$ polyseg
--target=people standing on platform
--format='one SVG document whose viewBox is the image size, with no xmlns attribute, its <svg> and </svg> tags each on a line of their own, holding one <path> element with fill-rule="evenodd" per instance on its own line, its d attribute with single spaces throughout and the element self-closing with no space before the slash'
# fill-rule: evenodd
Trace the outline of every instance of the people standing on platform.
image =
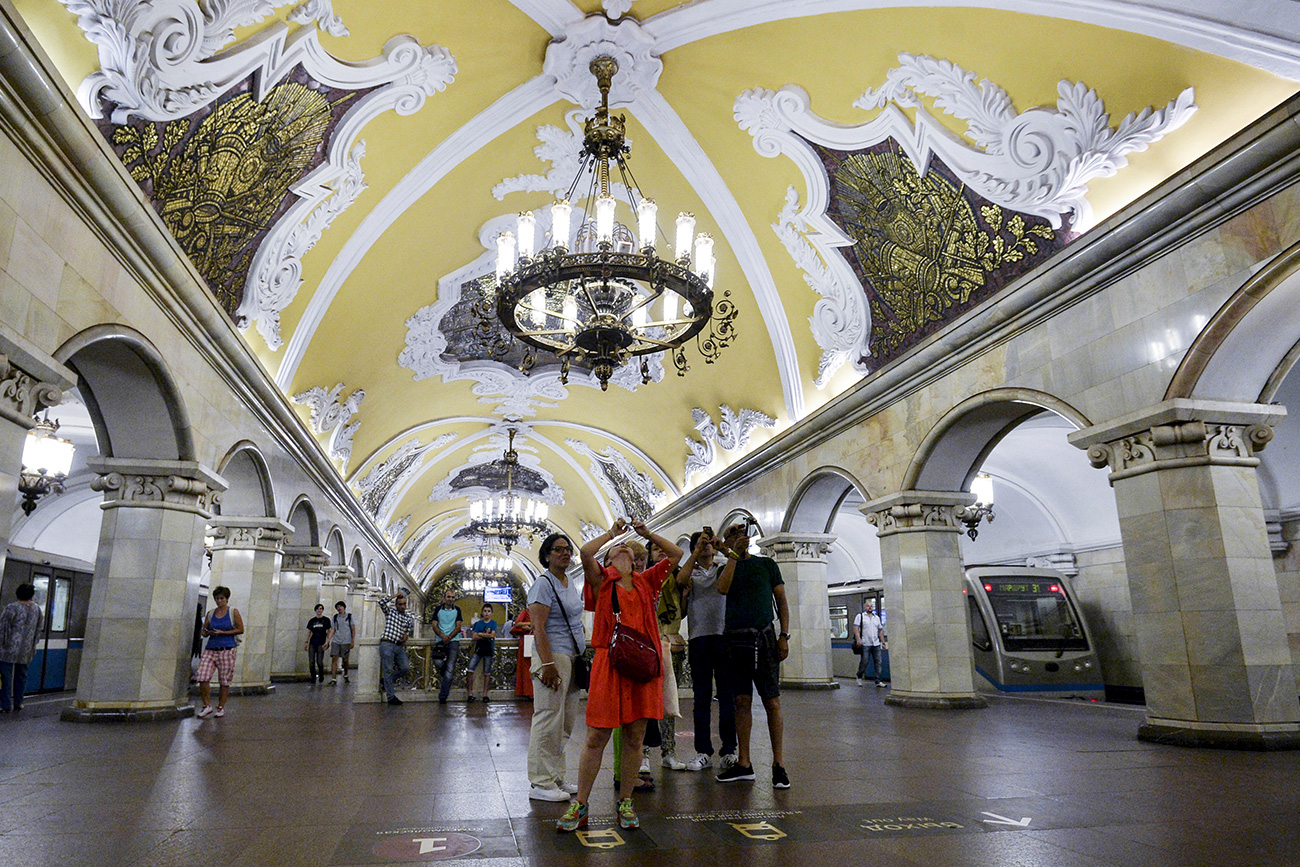
<svg viewBox="0 0 1300 867">
<path fill-rule="evenodd" d="M 463 623 L 463 615 L 456 603 L 456 596 L 453 590 L 449 589 L 444 592 L 442 604 L 436 609 L 433 623 L 435 638 L 439 643 L 435 648 L 434 658 L 438 661 L 440 677 L 439 704 L 446 704 L 453 682 L 456 664 L 459 657 L 459 638 Z"/>
<path fill-rule="evenodd" d="M 646 682 L 636 682 L 612 666 L 609 649 L 617 621 L 653 639 L 659 634 L 654 602 L 665 578 L 683 553 L 679 547 L 660 535 L 651 533 L 642 521 L 631 524 L 636 533 L 660 547 L 667 557 L 639 574 L 633 570 L 633 552 L 627 543 L 614 544 L 609 553 L 610 566 L 602 569 L 595 556 L 601 546 L 617 537 L 627 525 L 619 518 L 611 530 L 587 542 L 580 550 L 586 582 L 594 583 L 596 603 L 592 643 L 595 649 L 587 705 L 588 735 L 580 763 L 578 796 L 557 824 L 558 831 L 573 831 L 586 826 L 588 819 L 588 801 L 613 729 L 620 728 L 625 745 L 634 745 L 642 742 L 647 719 L 660 719 L 663 713 L 663 663 L 660 659 L 659 674 Z M 631 796 L 639 758 L 635 749 L 622 750 L 621 787 L 616 811 L 620 827 L 627 829 L 640 827 Z"/>
<path fill-rule="evenodd" d="M 23 706 L 27 668 L 34 656 L 37 639 L 41 631 L 43 616 L 41 609 L 34 601 L 35 587 L 32 583 L 24 583 L 16 588 L 16 601 L 9 604 L 0 612 L 0 712 L 7 713 L 21 710 Z"/>
<path fill-rule="evenodd" d="M 882 677 L 882 651 L 884 636 L 881 620 L 874 610 L 874 600 L 870 598 L 863 601 L 863 610 L 854 618 L 853 635 L 853 644 L 861 648 L 861 655 L 856 677 L 857 686 L 865 686 L 869 661 L 874 665 L 875 684 L 879 689 L 885 686 Z"/>
<path fill-rule="evenodd" d="M 203 706 L 196 714 L 199 719 L 211 716 L 224 717 L 235 665 L 238 636 L 244 634 L 244 625 L 239 610 L 229 607 L 230 589 L 224 586 L 218 586 L 212 589 L 212 598 L 216 607 L 205 618 L 202 634 L 207 639 L 196 674 Z M 218 704 L 214 712 L 210 702 L 210 681 L 215 671 L 218 677 L 219 685 Z"/>
<path fill-rule="evenodd" d="M 308 639 L 304 646 L 309 655 L 309 676 L 311 684 L 323 683 L 325 671 L 324 654 L 332 636 L 333 629 L 330 619 L 324 616 L 324 605 L 318 603 L 314 608 L 314 616 L 307 622 Z"/>
<path fill-rule="evenodd" d="M 717 778 L 720 783 L 755 779 L 750 750 L 752 723 L 752 693 L 756 689 L 766 711 L 773 756 L 772 780 L 774 788 L 790 788 L 790 782 L 783 764 L 783 721 L 779 685 L 779 665 L 789 654 L 789 612 L 784 585 L 778 565 L 772 558 L 751 554 L 748 531 L 753 519 L 727 527 L 722 544 L 728 558 L 718 578 L 717 591 L 726 597 L 725 633 L 728 655 L 728 674 L 735 692 L 736 722 L 738 749 L 737 764 L 720 772 Z M 773 624 L 774 602 L 779 623 L 779 634 Z"/>
<path fill-rule="evenodd" d="M 493 619 L 494 609 L 491 603 L 485 603 L 482 607 L 479 618 L 473 625 L 474 651 L 466 674 L 469 703 L 475 702 L 474 685 L 476 669 L 480 674 L 482 683 L 481 698 L 484 703 L 490 701 L 489 691 L 491 671 L 495 648 L 495 640 L 499 624 Z"/>
<path fill-rule="evenodd" d="M 687 765 L 676 757 L 676 721 L 680 716 L 678 684 L 682 675 L 683 652 L 673 653 L 673 639 L 680 640 L 680 629 L 683 616 L 682 596 L 677 582 L 678 564 L 673 562 L 659 594 L 656 611 L 661 643 L 661 657 L 664 661 L 663 714 L 656 724 L 647 724 L 641 771 L 648 774 L 652 747 L 659 747 L 661 767 L 673 770 L 685 770 Z M 648 563 L 656 563 L 666 558 L 666 554 L 652 543 L 649 547 Z"/>
<path fill-rule="evenodd" d="M 414 618 L 407 610 L 407 597 L 400 592 L 389 597 L 379 600 L 379 606 L 384 616 L 384 627 L 379 645 L 382 683 L 389 705 L 400 705 L 404 703 L 396 696 L 393 684 L 395 676 L 409 677 L 410 665 L 406 649 L 406 641 L 414 632 Z"/>
<path fill-rule="evenodd" d="M 685 764 L 688 771 L 701 771 L 712 767 L 714 751 L 711 730 L 713 697 L 718 698 L 719 769 L 724 771 L 735 765 L 737 745 L 734 692 L 728 678 L 727 654 L 724 633 L 726 597 L 717 592 L 717 583 L 722 567 L 714 562 L 719 541 L 708 527 L 691 535 L 693 569 L 689 560 L 678 573 L 678 580 L 685 594 L 686 619 L 689 626 L 688 657 L 693 679 L 693 712 L 695 757 Z"/>
<path fill-rule="evenodd" d="M 515 681 L 515 692 L 517 697 L 532 699 L 534 695 L 531 673 L 531 653 L 530 642 L 525 637 L 533 635 L 533 630 L 528 609 L 526 606 L 519 614 L 508 631 L 510 635 L 518 639 L 517 658 Z"/>
<path fill-rule="evenodd" d="M 534 703 L 528 750 L 529 797 L 536 800 L 564 801 L 579 788 L 564 780 L 565 750 L 580 708 L 580 687 L 574 677 L 574 666 L 587 648 L 582 619 L 582 599 L 566 574 L 574 551 L 571 541 L 564 534 L 554 533 L 544 539 L 539 550 L 539 562 L 546 570 L 533 581 L 528 593 L 529 618 L 534 632 L 533 677 L 542 687 L 534 689 Z"/>
<path fill-rule="evenodd" d="M 346 604 L 339 600 L 335 605 L 336 612 L 332 619 L 332 637 L 330 645 L 331 667 L 331 678 L 329 685 L 336 686 L 341 660 L 342 674 L 345 684 L 350 682 L 349 675 L 349 660 L 350 650 L 355 638 L 351 614 L 346 611 Z"/>
</svg>

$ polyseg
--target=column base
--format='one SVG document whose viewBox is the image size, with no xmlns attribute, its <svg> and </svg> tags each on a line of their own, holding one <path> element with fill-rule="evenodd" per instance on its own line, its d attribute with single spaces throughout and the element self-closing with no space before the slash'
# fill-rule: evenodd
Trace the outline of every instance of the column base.
<svg viewBox="0 0 1300 867">
<path fill-rule="evenodd" d="M 891 706 L 918 709 L 962 710 L 987 708 L 987 699 L 977 693 L 957 693 L 953 694 L 933 693 L 911 693 L 892 690 L 883 703 Z"/>
<path fill-rule="evenodd" d="M 285 673 L 283 674 L 272 674 L 270 678 L 273 683 L 282 683 L 307 682 L 311 681 L 311 675 L 308 673 Z"/>
<path fill-rule="evenodd" d="M 840 689 L 840 684 L 836 681 L 832 680 L 828 681 L 804 681 L 782 680 L 779 684 L 781 691 L 819 691 Z"/>
<path fill-rule="evenodd" d="M 1300 749 L 1300 725 L 1278 726 L 1234 726 L 1228 723 L 1209 727 L 1182 725 L 1166 720 L 1157 722 L 1148 721 L 1139 727 L 1137 738 L 1141 741 L 1158 744 L 1186 747 L 1254 751 L 1276 751 Z"/>
<path fill-rule="evenodd" d="M 167 721 L 194 717 L 195 710 L 192 704 L 159 707 L 143 708 L 100 706 L 90 708 L 78 707 L 74 704 L 61 712 L 60 717 L 61 721 L 88 723 L 122 723 Z"/>
<path fill-rule="evenodd" d="M 229 689 L 229 696 L 248 696 L 267 695 L 275 692 L 276 688 L 273 684 L 234 684 Z M 197 684 L 191 684 L 188 693 L 191 697 L 199 695 L 199 690 Z M 218 687 L 212 686 L 214 693 Z"/>
</svg>

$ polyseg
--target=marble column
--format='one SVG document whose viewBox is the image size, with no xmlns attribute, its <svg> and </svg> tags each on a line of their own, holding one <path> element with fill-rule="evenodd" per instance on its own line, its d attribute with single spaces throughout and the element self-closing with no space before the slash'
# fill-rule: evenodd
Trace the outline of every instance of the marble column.
<svg viewBox="0 0 1300 867">
<path fill-rule="evenodd" d="M 781 685 L 783 689 L 836 689 L 839 685 L 833 674 L 826 569 L 826 557 L 836 536 L 832 534 L 808 533 L 781 533 L 759 539 L 758 544 L 763 554 L 774 559 L 780 567 L 789 611 L 790 653 L 781 668 Z"/>
<path fill-rule="evenodd" d="M 224 585 L 231 590 L 231 606 L 239 610 L 246 629 L 236 656 L 235 674 L 231 692 L 238 695 L 264 694 L 271 690 L 271 665 L 273 641 L 273 623 L 278 602 L 283 541 L 292 529 L 288 524 L 273 518 L 218 517 L 209 522 L 211 560 L 210 587 Z"/>
<path fill-rule="evenodd" d="M 1070 442 L 1086 450 L 1094 467 L 1107 468 L 1116 497 L 1146 699 L 1147 718 L 1138 739 L 1193 746 L 1250 749 L 1300 748 L 1300 710 L 1284 615 L 1259 489 L 1256 454 L 1268 443 L 1286 410 L 1278 406 L 1175 399 L 1120 419 L 1070 434 Z"/>
<path fill-rule="evenodd" d="M 348 604 L 347 595 L 348 583 L 353 574 L 350 566 L 326 566 L 321 570 L 322 574 L 320 596 L 326 610 L 326 616 L 331 617 L 335 614 L 335 604 L 341 601 Z M 352 609 L 349 604 L 348 610 Z"/>
<path fill-rule="evenodd" d="M 350 571 L 347 586 L 345 600 L 348 610 L 352 614 L 358 638 L 364 633 L 365 601 L 365 579 Z"/>
<path fill-rule="evenodd" d="M 964 510 L 975 502 L 972 494 L 956 492 L 905 491 L 871 501 L 860 509 L 877 528 L 881 551 L 890 656 L 891 691 L 885 702 L 896 706 L 947 709 L 983 708 L 988 702 L 976 692 L 959 541 Z"/>
<path fill-rule="evenodd" d="M 71 386 L 74 381 L 70 371 L 48 358 L 43 360 L 31 352 L 24 352 L 16 342 L 18 336 L 9 334 L 0 325 L 0 504 L 6 504 L 0 510 L 0 572 L 3 571 L 14 512 L 10 504 L 17 502 L 19 479 L 22 468 L 21 459 L 28 431 L 35 426 L 34 416 L 44 408 L 57 405 L 62 400 L 62 390 Z"/>
<path fill-rule="evenodd" d="M 363 637 L 379 638 L 383 630 L 383 615 L 378 603 L 388 595 L 377 587 L 366 585 L 365 589 L 363 611 L 364 615 L 363 632 Z"/>
<path fill-rule="evenodd" d="M 228 486 L 217 474 L 195 462 L 136 459 L 92 458 L 87 464 L 98 476 L 90 486 L 104 494 L 102 527 L 89 603 L 84 650 L 74 704 L 63 712 L 62 719 L 76 721 L 152 720 L 190 716 L 194 710 L 188 699 L 192 634 L 206 521 L 212 517 L 213 498 Z"/>
<path fill-rule="evenodd" d="M 319 601 L 321 570 L 328 561 L 328 551 L 316 546 L 285 546 L 281 564 L 279 596 L 275 615 L 271 675 L 272 681 L 292 681 L 305 680 L 309 678 L 308 657 L 305 647 L 307 639 L 306 624 L 314 615 L 314 607 Z"/>
</svg>

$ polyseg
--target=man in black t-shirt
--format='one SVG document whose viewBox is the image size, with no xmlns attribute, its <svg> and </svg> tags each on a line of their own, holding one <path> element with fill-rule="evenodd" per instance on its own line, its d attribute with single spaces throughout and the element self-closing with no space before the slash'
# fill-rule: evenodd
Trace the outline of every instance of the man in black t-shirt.
<svg viewBox="0 0 1300 867">
<path fill-rule="evenodd" d="M 315 616 L 308 621 L 307 628 L 309 635 L 305 647 L 309 655 L 309 670 L 311 683 L 323 683 L 325 672 L 324 652 L 329 643 L 333 630 L 331 622 L 324 614 L 324 607 L 321 603 L 314 607 Z"/>
</svg>

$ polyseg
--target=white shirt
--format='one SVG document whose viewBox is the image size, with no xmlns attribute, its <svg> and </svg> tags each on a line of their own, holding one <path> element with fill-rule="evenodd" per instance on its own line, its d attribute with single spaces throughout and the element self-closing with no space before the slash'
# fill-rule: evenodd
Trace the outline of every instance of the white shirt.
<svg viewBox="0 0 1300 867">
<path fill-rule="evenodd" d="M 881 644 L 880 636 L 881 622 L 878 616 L 874 613 L 861 612 L 854 620 L 854 624 L 861 632 L 861 641 L 864 646 L 877 646 Z"/>
</svg>

